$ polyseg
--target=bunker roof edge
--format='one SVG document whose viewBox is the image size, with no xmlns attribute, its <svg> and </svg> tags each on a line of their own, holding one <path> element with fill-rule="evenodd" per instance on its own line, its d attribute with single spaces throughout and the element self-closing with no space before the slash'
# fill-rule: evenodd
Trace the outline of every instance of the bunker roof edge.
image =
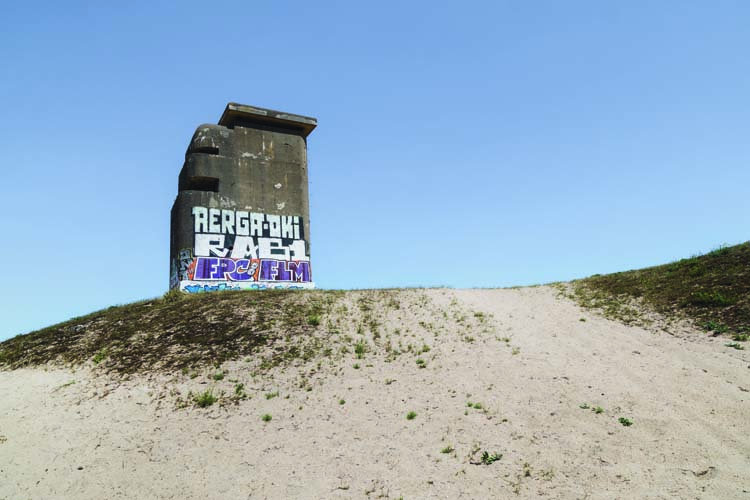
<svg viewBox="0 0 750 500">
<path fill-rule="evenodd" d="M 301 135 L 304 139 L 314 130 L 317 125 L 317 119 L 305 116 L 230 102 L 227 105 L 217 124 L 229 128 L 233 128 L 236 126 L 268 126 L 289 131 Z"/>
</svg>

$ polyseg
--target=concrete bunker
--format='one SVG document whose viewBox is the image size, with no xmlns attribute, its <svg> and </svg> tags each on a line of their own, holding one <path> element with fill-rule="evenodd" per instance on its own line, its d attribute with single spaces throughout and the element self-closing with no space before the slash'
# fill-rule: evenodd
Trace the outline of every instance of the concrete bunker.
<svg viewBox="0 0 750 500">
<path fill-rule="evenodd" d="M 310 236 L 306 138 L 318 124 L 314 118 L 229 102 L 217 125 L 205 124 L 197 128 L 188 146 L 178 181 L 178 193 L 171 211 L 170 288 L 190 292 L 236 289 L 294 288 L 314 288 L 310 257 Z"/>
</svg>

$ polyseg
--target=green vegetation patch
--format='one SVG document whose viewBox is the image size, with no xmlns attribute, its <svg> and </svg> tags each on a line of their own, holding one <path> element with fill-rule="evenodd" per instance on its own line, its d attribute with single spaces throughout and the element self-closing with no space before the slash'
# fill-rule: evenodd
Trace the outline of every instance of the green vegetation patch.
<svg viewBox="0 0 750 500">
<path fill-rule="evenodd" d="M 575 297 L 583 306 L 602 309 L 605 315 L 628 323 L 638 321 L 640 313 L 628 303 L 633 299 L 638 299 L 658 312 L 666 315 L 679 314 L 691 318 L 708 330 L 717 333 L 727 332 L 738 334 L 750 332 L 750 241 L 739 245 L 719 248 L 706 254 L 655 267 L 606 275 L 597 275 L 573 282 Z"/>
<path fill-rule="evenodd" d="M 295 359 L 310 360 L 326 346 L 323 337 L 312 335 L 319 321 L 344 293 L 337 291 L 264 290 L 260 291 L 229 291 L 191 295 L 170 291 L 162 298 L 113 307 L 0 342 L 0 368 L 10 369 L 54 362 L 82 364 L 90 360 L 109 371 L 123 374 L 161 369 L 172 371 L 192 369 L 199 366 L 218 366 L 225 361 L 251 355 L 266 347 L 262 370 L 282 365 Z"/>
<path fill-rule="evenodd" d="M 499 460 L 504 456 L 500 453 L 490 453 L 487 451 L 483 451 L 481 458 L 481 463 L 484 465 L 490 465 L 495 462 Z"/>
</svg>

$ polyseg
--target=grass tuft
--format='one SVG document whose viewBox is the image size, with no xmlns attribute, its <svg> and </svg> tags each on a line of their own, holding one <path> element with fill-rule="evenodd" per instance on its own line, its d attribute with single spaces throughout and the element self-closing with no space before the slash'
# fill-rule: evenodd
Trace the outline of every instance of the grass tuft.
<svg viewBox="0 0 750 500">
<path fill-rule="evenodd" d="M 307 323 L 312 326 L 316 327 L 320 325 L 321 321 L 321 319 L 320 315 L 316 314 L 310 314 L 312 315 L 308 316 Z"/>
<path fill-rule="evenodd" d="M 94 364 L 98 364 L 97 365 L 103 361 L 109 356 L 108 349 L 104 348 L 103 348 L 93 356 L 92 360 Z"/>
<path fill-rule="evenodd" d="M 268 400 L 275 398 L 279 396 L 279 392 L 277 389 L 276 391 L 270 392 L 265 394 L 265 398 Z"/>
<path fill-rule="evenodd" d="M 363 359 L 367 348 L 366 344 L 364 340 L 359 340 L 355 345 L 354 351 L 357 359 Z"/>
<path fill-rule="evenodd" d="M 213 394 L 213 389 L 209 389 L 195 396 L 194 401 L 197 407 L 204 408 L 210 406 L 217 402 L 218 398 Z"/>
</svg>

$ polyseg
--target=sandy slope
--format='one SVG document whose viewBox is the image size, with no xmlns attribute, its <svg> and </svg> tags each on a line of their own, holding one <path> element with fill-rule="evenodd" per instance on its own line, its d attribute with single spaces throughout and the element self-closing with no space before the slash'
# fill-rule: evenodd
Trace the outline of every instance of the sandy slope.
<svg viewBox="0 0 750 500">
<path fill-rule="evenodd" d="M 177 499 L 344 498 L 750 498 L 750 352 L 724 348 L 724 341 L 686 330 L 669 334 L 620 325 L 586 312 L 548 287 L 511 290 L 419 290 L 392 292 L 396 305 L 387 311 L 379 301 L 369 313 L 380 325 L 363 333 L 372 347 L 361 361 L 351 353 L 253 376 L 254 360 L 242 360 L 225 365 L 226 379 L 213 382 L 208 371 L 195 378 L 184 375 L 150 375 L 119 382 L 92 369 L 28 369 L 0 373 L 0 499 L 31 499 L 173 498 Z M 198 392 L 214 386 L 230 394 L 241 381 L 251 399 L 224 406 L 177 408 L 189 391 Z M 351 292 L 331 323 L 342 327 L 341 346 L 357 339 L 356 329 L 369 312 L 357 306 L 368 292 Z M 478 462 L 482 451 L 504 455 L 489 466 Z M 388 341 L 403 354 L 388 357 L 383 344 Z M 601 415 L 578 407 L 583 402 L 605 409 Z M 631 418 L 633 426 L 623 427 L 617 418 Z M 481 403 L 483 409 L 467 408 L 468 402 Z M 265 394 L 277 390 L 280 396 L 266 400 Z M 418 368 L 416 358 L 426 360 L 426 368 Z M 409 410 L 418 413 L 412 421 L 405 418 Z M 430 352 L 415 353 L 425 343 Z M 262 423 L 263 413 L 274 418 Z"/>
</svg>

